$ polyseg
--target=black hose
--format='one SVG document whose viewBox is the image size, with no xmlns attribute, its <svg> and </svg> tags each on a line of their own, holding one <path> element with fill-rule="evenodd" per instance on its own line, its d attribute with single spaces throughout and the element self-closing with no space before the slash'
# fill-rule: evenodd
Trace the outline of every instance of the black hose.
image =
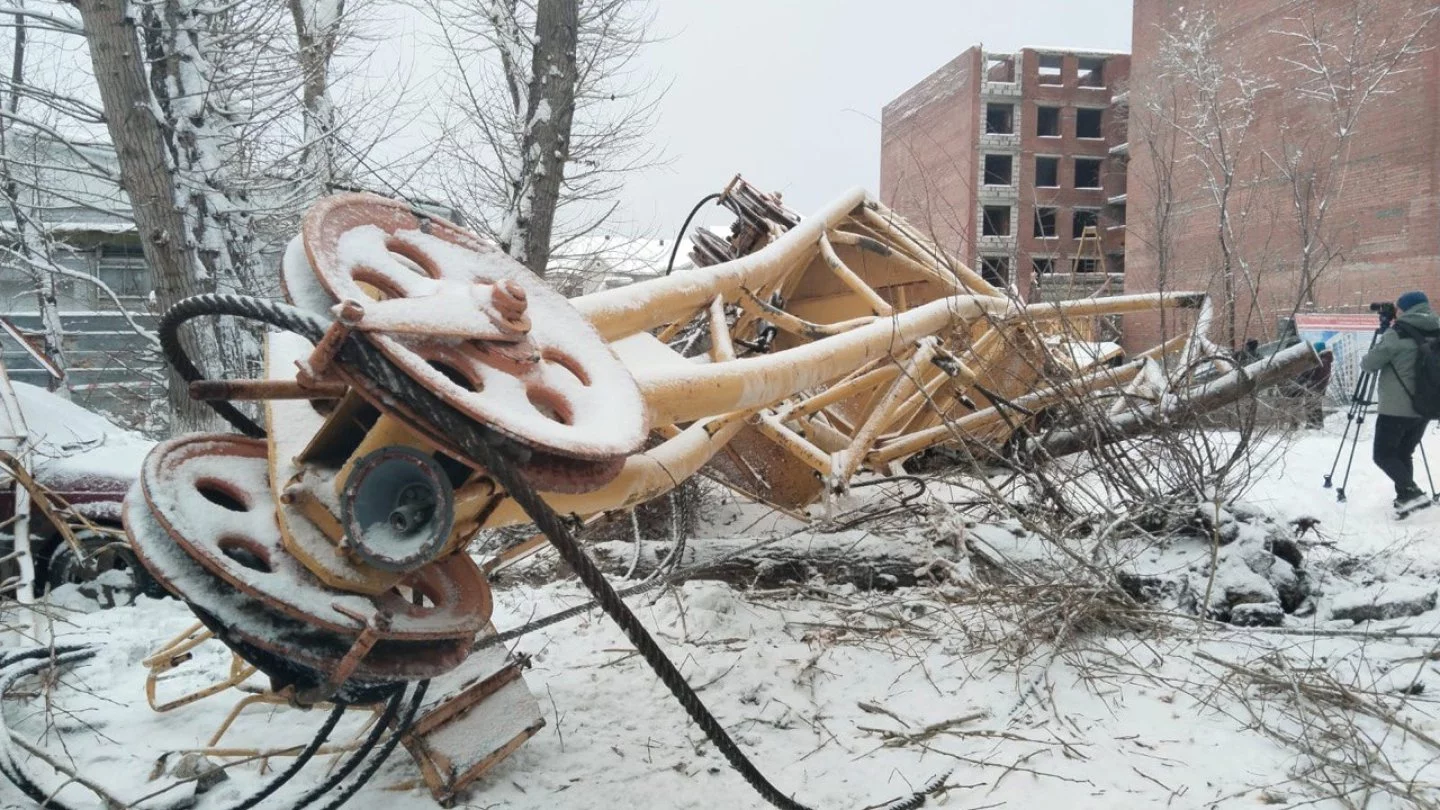
<svg viewBox="0 0 1440 810">
<path fill-rule="evenodd" d="M 665 276 L 670 275 L 673 270 L 678 251 L 691 222 L 705 204 L 723 197 L 723 193 L 717 192 L 705 196 L 695 205 L 685 219 L 674 243 L 665 272 Z"/>
<path fill-rule="evenodd" d="M 369 781 L 389 757 L 403 737 L 410 729 L 421 706 L 430 681 L 426 680 L 418 682 L 409 705 L 398 726 L 382 746 L 376 757 L 370 761 L 354 782 L 344 788 L 331 803 L 324 806 L 321 810 L 336 810 L 344 804 L 365 784 Z"/>
<path fill-rule="evenodd" d="M 5 656 L 0 662 L 0 694 L 4 694 L 19 679 L 35 673 L 51 665 L 60 666 L 79 662 L 94 657 L 96 649 L 80 645 L 61 648 L 35 647 Z M 43 810 L 70 810 L 69 806 L 53 798 L 52 793 L 44 790 L 23 770 L 10 753 L 10 733 L 0 715 L 0 728 L 5 734 L 4 756 L 0 758 L 0 773 Z M 28 661 L 32 663 L 18 669 L 11 669 L 17 664 Z"/>
<path fill-rule="evenodd" d="M 274 779 L 254 794 L 228 810 L 248 810 L 258 804 L 292 779 L 308 762 L 317 753 L 347 709 L 348 704 L 337 702 L 322 727 L 288 767 Z"/>
<path fill-rule="evenodd" d="M 302 810 L 335 788 L 366 759 L 397 714 L 404 697 L 404 687 L 396 690 L 364 741 L 331 776 L 299 798 L 293 806 L 292 810 Z"/>
</svg>

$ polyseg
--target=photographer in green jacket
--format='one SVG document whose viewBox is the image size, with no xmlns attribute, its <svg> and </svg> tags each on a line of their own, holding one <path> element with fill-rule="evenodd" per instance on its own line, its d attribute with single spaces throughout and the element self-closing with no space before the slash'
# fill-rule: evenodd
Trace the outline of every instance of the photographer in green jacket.
<svg viewBox="0 0 1440 810">
<path fill-rule="evenodd" d="M 1408 328 L 1405 332 L 1434 333 L 1440 330 L 1440 321 L 1432 311 L 1425 292 L 1413 291 L 1400 296 L 1396 303 L 1399 314 L 1382 312 L 1381 316 L 1384 333 L 1362 360 L 1360 365 L 1365 372 L 1379 372 L 1379 399 L 1373 451 L 1373 461 L 1394 483 L 1396 495 L 1395 508 L 1403 513 L 1428 501 L 1428 497 L 1414 482 L 1413 455 L 1422 438 L 1428 422 L 1418 414 L 1411 401 L 1416 387 L 1415 365 L 1418 351 L 1416 342 L 1391 326 L 1388 316 Z"/>
</svg>

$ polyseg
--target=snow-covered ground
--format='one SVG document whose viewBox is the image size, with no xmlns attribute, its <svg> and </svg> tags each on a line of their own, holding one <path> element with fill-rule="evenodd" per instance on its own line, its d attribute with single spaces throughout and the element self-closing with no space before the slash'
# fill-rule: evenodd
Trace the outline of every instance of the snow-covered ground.
<svg viewBox="0 0 1440 810">
<path fill-rule="evenodd" d="M 1318 532 L 1303 537 L 1307 568 L 1321 587 L 1315 613 L 1277 630 L 1244 630 L 1156 616 L 1138 629 L 1087 632 L 1058 653 L 980 599 L 966 581 L 887 594 L 835 589 L 744 593 L 716 583 L 693 583 L 631 602 L 720 720 L 775 783 L 812 807 L 864 809 L 899 797 L 947 771 L 950 788 L 932 801 L 943 807 L 1410 807 L 1440 800 L 1440 609 L 1410 618 L 1356 624 L 1331 619 L 1332 607 L 1392 590 L 1422 597 L 1440 584 L 1440 508 L 1397 522 L 1389 516 L 1389 484 L 1372 466 L 1362 441 L 1344 505 L 1321 486 L 1343 424 L 1299 436 L 1245 501 L 1283 522 L 1304 517 L 1319 519 Z M 608 620 L 594 613 L 524 637 L 515 646 L 534 660 L 525 678 L 545 713 L 548 726 L 477 785 L 462 806 L 478 808 L 743 808 L 764 806 L 705 740 Z M 132 607 L 98 611 L 62 593 L 53 630 L 58 639 L 102 642 L 102 654 L 64 676 L 49 702 L 8 700 L 5 717 L 14 730 L 130 802 L 165 785 L 147 780 L 162 753 L 203 745 L 239 696 L 233 691 L 160 715 L 145 704 L 143 657 L 194 621 L 179 601 L 141 599 Z M 256 706 L 231 731 L 226 743 L 272 747 L 304 743 L 325 713 Z M 538 587 L 517 584 L 497 592 L 495 624 L 503 629 L 585 600 L 580 585 L 564 582 Z M 402 749 L 350 806 L 399 810 L 434 807 L 426 791 L 411 786 L 417 770 Z M 756 508 L 732 504 L 716 510 L 702 536 L 749 536 L 794 528 Z M 221 675 L 228 658 L 222 649 L 207 648 L 161 688 L 163 698 Z M 201 798 L 199 808 L 228 806 L 266 779 L 254 762 L 233 766 L 232 778 Z M 322 760 L 264 806 L 281 807 L 325 773 Z M 101 805 L 74 785 L 61 793 L 83 808 Z M 1425 444 L 1440 473 L 1440 433 L 1432 429 Z M 1370 792 L 1348 794 L 1348 806 L 1332 795 L 1368 779 Z M 7 806 L 29 806 L 11 790 L 0 794 Z M 182 789 L 141 804 L 159 808 Z M 356 717 L 338 736 L 353 736 Z"/>
</svg>

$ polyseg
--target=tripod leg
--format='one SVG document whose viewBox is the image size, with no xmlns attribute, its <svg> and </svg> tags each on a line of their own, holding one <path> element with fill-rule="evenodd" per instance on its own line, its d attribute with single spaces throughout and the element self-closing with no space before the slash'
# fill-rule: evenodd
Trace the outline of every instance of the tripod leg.
<svg viewBox="0 0 1440 810">
<path fill-rule="evenodd" d="M 1424 446 L 1422 437 L 1422 442 L 1418 445 L 1422 461 L 1426 473 L 1427 481 L 1431 494 L 1432 500 L 1440 503 L 1440 492 L 1437 492 Z"/>
<path fill-rule="evenodd" d="M 1357 450 L 1361 432 L 1370 403 L 1370 398 L 1378 381 L 1376 374 L 1367 372 L 1363 374 L 1358 385 L 1360 395 L 1357 399 L 1355 431 L 1351 439 L 1351 445 L 1343 480 L 1337 490 L 1337 501 L 1342 502 L 1347 502 L 1346 490 L 1353 466 L 1354 457 Z M 1341 448 L 1343 452 L 1343 438 Z"/>
<path fill-rule="evenodd" d="M 1345 430 L 1343 431 L 1330 471 L 1324 477 L 1324 488 L 1332 488 L 1334 475 L 1344 451 L 1345 443 L 1353 426 L 1356 431 L 1358 439 L 1359 424 L 1363 424 L 1366 410 L 1370 404 L 1369 392 L 1373 390 L 1374 376 L 1371 372 L 1362 372 L 1357 379 L 1350 399 Z M 1372 336 L 1371 349 L 1378 340 L 1380 334 L 1378 329 Z M 1344 501 L 1343 484 L 1338 499 Z M 1352 445 L 1351 463 L 1353 463 L 1354 449 Z M 1349 474 L 1347 465 L 1346 482 Z"/>
<path fill-rule="evenodd" d="M 1341 437 L 1336 453 L 1332 461 L 1332 466 L 1329 472 L 1324 475 L 1324 479 L 1323 488 L 1332 488 L 1333 478 L 1344 451 L 1344 446 L 1354 424 L 1355 417 L 1352 404 L 1351 410 L 1347 415 L 1346 425 Z"/>
</svg>

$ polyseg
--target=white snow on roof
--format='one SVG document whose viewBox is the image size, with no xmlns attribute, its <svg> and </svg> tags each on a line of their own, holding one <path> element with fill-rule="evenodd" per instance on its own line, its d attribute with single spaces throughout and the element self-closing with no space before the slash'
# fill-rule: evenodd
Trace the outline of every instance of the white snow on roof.
<svg viewBox="0 0 1440 810">
<path fill-rule="evenodd" d="M 26 425 L 38 472 L 43 472 L 45 477 L 63 475 L 72 477 L 93 476 L 132 478 L 138 474 L 142 459 L 153 443 L 136 434 L 118 427 L 99 415 L 36 386 L 14 381 L 13 388 Z"/>
<path fill-rule="evenodd" d="M 1130 56 L 1130 51 L 1101 49 L 1069 46 L 1027 46 L 1022 50 L 1030 50 L 1043 53 L 1052 53 L 1075 54 L 1081 56 Z"/>
<path fill-rule="evenodd" d="M 128 220 L 102 221 L 77 221 L 41 222 L 45 230 L 50 233 L 104 233 L 111 234 L 134 233 L 137 229 L 133 221 Z M 0 221 L 0 227 L 10 230 L 16 229 L 14 220 Z"/>
</svg>

